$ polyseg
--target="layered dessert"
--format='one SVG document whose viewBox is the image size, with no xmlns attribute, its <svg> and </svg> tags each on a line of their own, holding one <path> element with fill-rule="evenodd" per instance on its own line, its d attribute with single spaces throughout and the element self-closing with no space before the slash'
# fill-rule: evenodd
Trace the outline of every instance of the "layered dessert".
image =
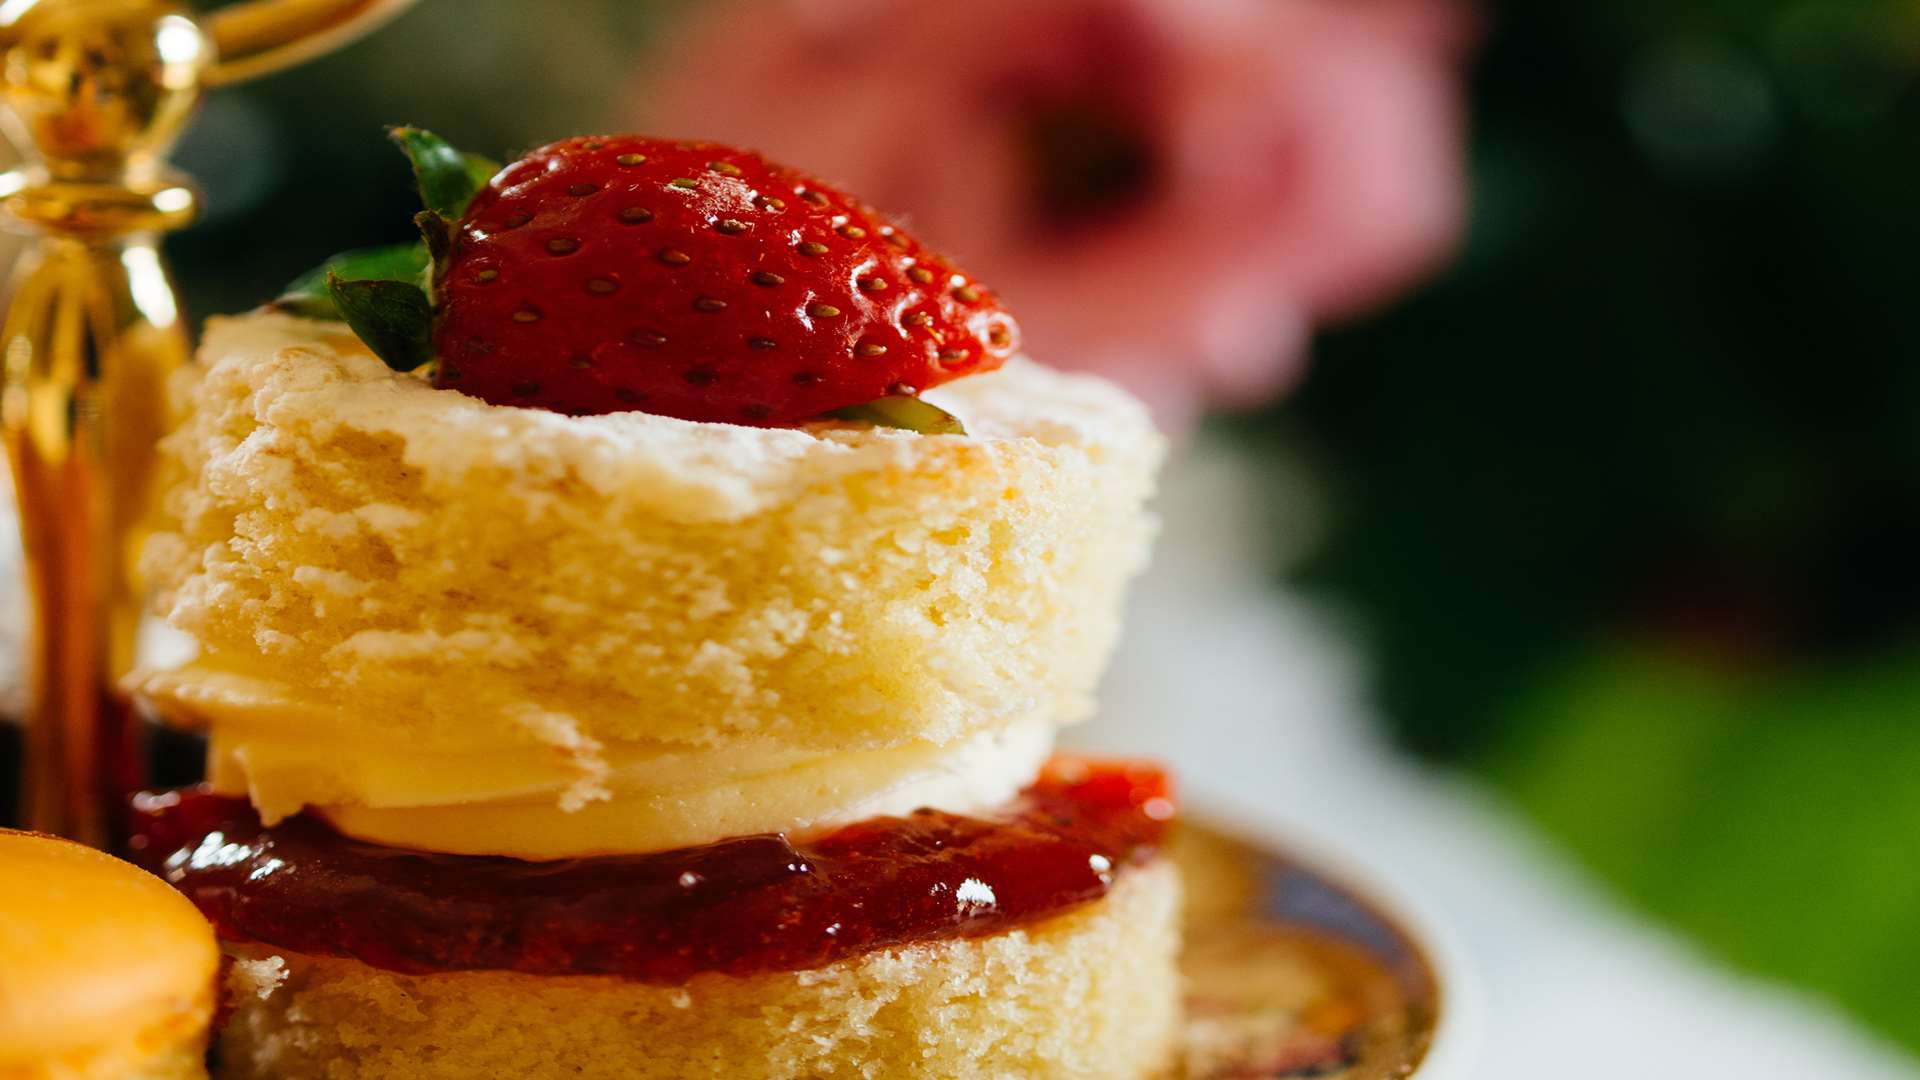
<svg viewBox="0 0 1920 1080">
<path fill-rule="evenodd" d="M 208 1030 L 214 1011 L 218 949 L 208 921 L 166 884 L 127 863 L 75 843 L 43 835 L 0 829 L 0 1016 L 0 1078 L 18 1080 L 205 1080 Z"/>
<path fill-rule="evenodd" d="M 221 1059 L 232 1076 L 1148 1077 L 1169 1064 L 1178 1018 L 1176 874 L 1158 854 L 1173 802 L 1154 768 L 1054 757 L 1055 731 L 1086 716 L 1152 529 L 1144 509 L 1162 446 L 1141 406 L 1104 381 L 1052 371 L 1018 354 L 1017 326 L 985 287 L 862 204 L 807 176 L 728 147 L 626 136 L 568 139 L 499 170 L 422 132 L 401 129 L 427 203 L 421 244 L 340 258 L 266 310 L 213 323 L 180 390 L 185 422 L 167 441 L 166 521 L 146 555 L 165 616 L 202 646 L 190 665 L 136 676 L 137 692 L 168 720 L 208 732 L 208 786 L 140 800 L 140 854 L 212 918 L 233 961 Z"/>
</svg>

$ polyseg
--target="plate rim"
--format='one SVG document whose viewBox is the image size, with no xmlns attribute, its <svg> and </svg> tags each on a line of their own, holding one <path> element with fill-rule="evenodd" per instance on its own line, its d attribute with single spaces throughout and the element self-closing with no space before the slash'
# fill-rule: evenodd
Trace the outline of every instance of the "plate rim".
<svg viewBox="0 0 1920 1080">
<path fill-rule="evenodd" d="M 1407 1076 L 1423 1080 L 1461 1080 L 1469 1075 L 1479 1037 L 1479 991 L 1456 935 L 1436 916 L 1410 899 L 1406 886 L 1388 884 L 1389 875 L 1301 829 L 1276 822 L 1228 799 L 1183 793 L 1182 822 L 1304 869 L 1346 896 L 1395 933 L 1400 942 L 1425 971 L 1433 986 L 1434 1012 L 1427 1044 Z"/>
</svg>

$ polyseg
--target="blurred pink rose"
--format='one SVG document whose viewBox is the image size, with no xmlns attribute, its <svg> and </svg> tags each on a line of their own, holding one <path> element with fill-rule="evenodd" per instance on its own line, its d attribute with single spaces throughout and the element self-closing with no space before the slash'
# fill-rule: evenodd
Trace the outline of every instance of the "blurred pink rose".
<svg viewBox="0 0 1920 1080">
<path fill-rule="evenodd" d="M 897 0 L 721 0 L 701 5 L 640 87 L 638 120 L 650 130 L 743 143 L 820 175 L 903 217 L 919 235 L 996 288 L 1022 322 L 1029 351 L 1053 364 L 1105 372 L 1147 397 L 1170 425 L 1183 426 L 1206 402 L 1249 403 L 1279 391 L 1297 371 L 1312 324 L 1361 310 L 1413 282 L 1448 252 L 1461 226 L 1463 195 L 1457 65 L 1469 35 L 1466 13 L 1449 0 L 970 0 L 966 3 L 910 3 Z"/>
</svg>

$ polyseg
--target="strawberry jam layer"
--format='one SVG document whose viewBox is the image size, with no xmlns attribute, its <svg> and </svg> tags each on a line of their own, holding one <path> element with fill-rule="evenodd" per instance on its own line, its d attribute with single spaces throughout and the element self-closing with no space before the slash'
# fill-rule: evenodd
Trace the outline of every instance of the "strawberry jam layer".
<svg viewBox="0 0 1920 1080">
<path fill-rule="evenodd" d="M 1173 813 L 1165 776 L 1155 768 L 1058 758 L 1021 795 L 993 815 L 974 817 L 929 810 L 866 821 L 800 844 L 778 835 L 755 835 L 669 852 L 534 863 L 499 857 L 442 855 L 378 846 L 344 837 L 308 814 L 265 828 L 246 801 L 194 790 L 136 797 L 133 847 L 138 858 L 186 894 L 229 940 L 360 961 L 404 974 L 496 969 L 538 975 L 612 975 L 650 983 L 676 983 L 709 971 L 736 975 L 812 968 L 885 946 L 991 934 L 1037 921 L 1104 896 L 1125 867 L 1152 859 Z"/>
</svg>

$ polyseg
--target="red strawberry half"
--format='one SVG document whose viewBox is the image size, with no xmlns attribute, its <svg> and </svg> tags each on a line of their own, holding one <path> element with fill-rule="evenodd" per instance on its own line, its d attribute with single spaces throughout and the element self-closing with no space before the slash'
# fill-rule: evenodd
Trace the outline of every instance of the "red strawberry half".
<svg viewBox="0 0 1920 1080">
<path fill-rule="evenodd" d="M 435 383 L 497 403 L 586 415 L 635 410 L 692 420 L 780 426 L 837 414 L 928 430 L 953 430 L 936 409 L 911 400 L 928 388 L 1001 365 L 1017 349 L 1018 329 L 987 289 L 868 207 L 804 174 L 728 146 L 626 135 L 573 138 L 536 150 L 481 182 L 492 166 L 416 129 L 396 129 L 393 136 L 412 157 L 429 210 L 418 219 L 427 238 L 423 254 L 394 249 L 344 256 L 294 285 L 280 305 L 307 314 L 338 313 L 389 363 L 406 371 L 433 361 Z"/>
</svg>

